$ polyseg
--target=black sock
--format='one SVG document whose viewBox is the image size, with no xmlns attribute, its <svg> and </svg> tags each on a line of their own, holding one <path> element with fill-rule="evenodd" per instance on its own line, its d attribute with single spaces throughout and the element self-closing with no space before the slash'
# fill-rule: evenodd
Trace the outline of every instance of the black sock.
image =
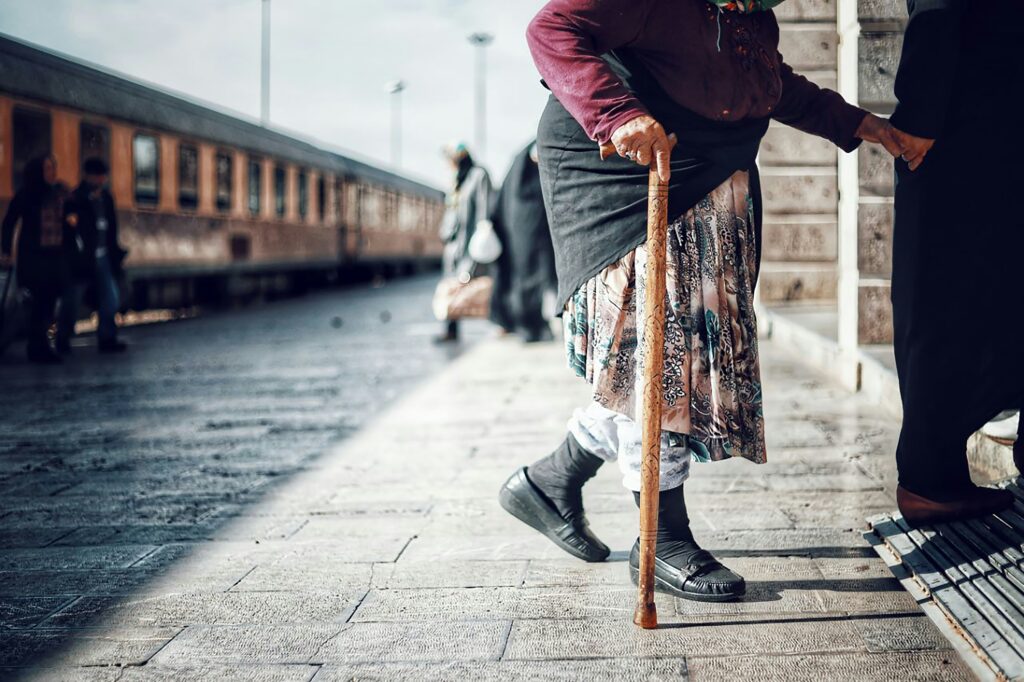
<svg viewBox="0 0 1024 682">
<path fill-rule="evenodd" d="M 691 531 L 684 495 L 684 487 L 680 486 L 672 489 L 661 491 L 659 495 L 659 506 L 656 556 L 676 567 L 686 566 L 694 555 L 703 551 L 697 543 Z M 638 509 L 640 505 L 640 492 L 633 492 L 634 498 Z"/>
<path fill-rule="evenodd" d="M 595 475 L 604 460 L 582 448 L 572 434 L 568 434 L 564 442 L 553 452 L 528 467 L 527 476 L 531 483 L 541 491 L 555 507 L 563 518 L 570 520 L 583 513 L 582 490 L 584 483 Z"/>
</svg>

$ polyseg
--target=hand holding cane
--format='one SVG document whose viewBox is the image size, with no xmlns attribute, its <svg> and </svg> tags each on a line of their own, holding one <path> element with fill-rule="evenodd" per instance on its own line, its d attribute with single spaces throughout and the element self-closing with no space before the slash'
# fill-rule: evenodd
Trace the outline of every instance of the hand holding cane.
<svg viewBox="0 0 1024 682">
<path fill-rule="evenodd" d="M 643 360 L 642 449 L 640 511 L 638 597 L 633 623 L 644 629 L 657 628 L 657 615 L 654 597 L 654 569 L 658 518 L 663 364 L 664 360 L 665 291 L 667 228 L 668 172 L 662 173 L 652 165 L 648 181 L 648 212 L 644 304 L 644 342 L 641 350 Z M 602 158 L 615 151 L 612 145 L 601 145 Z M 674 147 L 675 135 L 669 137 L 669 144 Z"/>
</svg>

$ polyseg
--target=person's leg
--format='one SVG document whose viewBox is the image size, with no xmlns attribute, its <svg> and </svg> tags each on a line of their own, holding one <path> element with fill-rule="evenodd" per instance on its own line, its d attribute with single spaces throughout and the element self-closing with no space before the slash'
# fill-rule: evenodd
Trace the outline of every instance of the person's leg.
<svg viewBox="0 0 1024 682">
<path fill-rule="evenodd" d="M 550 454 L 513 474 L 499 491 L 499 501 L 510 514 L 539 531 L 568 553 L 587 561 L 603 561 L 610 552 L 607 546 L 590 532 L 583 505 L 582 489 L 607 459 L 614 459 L 617 448 L 616 432 L 611 412 L 593 404 L 585 409 L 577 409 L 569 422 L 567 438 Z"/>
<path fill-rule="evenodd" d="M 58 312 L 56 345 L 58 352 L 66 353 L 70 352 L 70 340 L 75 336 L 75 327 L 78 317 L 79 308 L 84 286 L 76 282 L 71 282 L 64 290 L 60 298 Z"/>
<path fill-rule="evenodd" d="M 566 439 L 550 454 L 527 467 L 526 474 L 529 479 L 555 507 L 563 517 L 567 519 L 583 515 L 582 490 L 585 483 L 593 477 L 605 462 L 616 459 L 618 447 L 617 427 L 614 420 L 618 415 L 596 403 L 592 403 L 585 408 L 577 408 L 568 423 Z"/>
<path fill-rule="evenodd" d="M 745 593 L 745 582 L 743 578 L 721 564 L 708 552 L 699 546 L 691 530 L 684 492 L 684 483 L 689 476 L 692 453 L 685 435 L 662 431 L 659 476 L 659 507 L 656 549 L 656 589 L 683 598 L 708 601 L 724 601 L 739 598 Z M 617 415 L 616 422 L 619 446 L 618 459 L 624 486 L 632 492 L 636 505 L 640 505 L 640 476 L 642 460 L 642 436 L 640 426 L 628 417 Z M 639 567 L 639 539 L 630 554 L 631 577 L 636 581 Z"/>
<path fill-rule="evenodd" d="M 615 413 L 614 424 L 617 431 L 618 457 L 619 468 L 623 476 L 623 484 L 629 491 L 640 492 L 642 464 L 642 435 L 640 425 L 625 415 Z M 661 449 L 659 473 L 659 490 L 668 490 L 682 486 L 689 475 L 692 453 L 685 435 L 663 431 L 661 435 Z"/>
<path fill-rule="evenodd" d="M 49 328 L 53 321 L 58 291 L 49 287 L 42 286 L 30 290 L 31 296 L 31 303 L 27 345 L 27 356 L 30 361 L 41 363 L 51 363 L 60 362 L 60 358 L 51 349 L 48 337 Z"/>
<path fill-rule="evenodd" d="M 948 276 L 950 271 L 981 272 L 985 265 L 969 260 L 984 254 L 968 249 L 943 231 L 962 230 L 960 222 L 950 225 L 936 201 L 943 194 L 931 186 L 936 177 L 906 171 L 904 165 L 897 161 L 892 290 L 895 356 L 903 406 L 903 421 L 896 454 L 899 482 L 896 501 L 906 521 L 914 525 L 986 515 L 1012 504 L 1010 492 L 977 487 L 972 483 L 966 453 L 967 438 L 992 415 L 983 415 L 987 385 L 979 382 L 984 354 L 962 349 L 962 325 L 956 311 L 973 310 L 982 320 L 990 317 L 976 312 L 978 305 L 968 288 Z"/>
<path fill-rule="evenodd" d="M 459 324 L 457 320 L 448 320 L 443 323 L 443 332 L 438 336 L 433 338 L 436 343 L 452 342 L 458 340 L 459 336 Z"/>
<path fill-rule="evenodd" d="M 105 257 L 97 258 L 95 283 L 97 300 L 98 324 L 97 336 L 100 347 L 112 348 L 118 345 L 117 338 L 116 314 L 120 303 L 117 283 L 110 266 L 109 260 Z"/>
</svg>

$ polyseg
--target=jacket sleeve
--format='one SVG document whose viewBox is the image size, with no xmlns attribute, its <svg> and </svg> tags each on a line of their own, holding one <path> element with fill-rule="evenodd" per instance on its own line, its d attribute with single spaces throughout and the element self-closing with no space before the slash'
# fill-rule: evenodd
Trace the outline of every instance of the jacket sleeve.
<svg viewBox="0 0 1024 682">
<path fill-rule="evenodd" d="M 550 0 L 530 22 L 527 34 L 527 41 L 536 66 L 547 86 L 559 101 L 582 126 L 590 138 L 602 143 L 608 141 L 615 130 L 624 123 L 648 112 L 641 102 L 627 90 L 621 80 L 601 57 L 603 53 L 627 45 L 636 39 L 646 22 L 652 3 L 660 0 Z"/>
<path fill-rule="evenodd" d="M 850 152 L 857 148 L 861 141 L 855 133 L 868 112 L 845 101 L 837 92 L 819 87 L 800 74 L 796 74 L 779 53 L 782 85 L 781 97 L 772 115 L 775 120 L 803 131 L 829 140 L 846 152 Z"/>
<path fill-rule="evenodd" d="M 4 255 L 10 255 L 12 249 L 15 230 L 16 225 L 22 214 L 24 201 L 22 193 L 18 192 L 12 199 L 9 205 L 0 228 L 0 252 Z"/>
<path fill-rule="evenodd" d="M 960 26 L 965 3 L 955 0 L 908 0 L 909 20 L 906 31 L 894 89 L 899 104 L 891 119 L 892 125 L 915 136 L 936 139 L 944 126 L 950 103 L 955 70 L 960 56 Z"/>
</svg>

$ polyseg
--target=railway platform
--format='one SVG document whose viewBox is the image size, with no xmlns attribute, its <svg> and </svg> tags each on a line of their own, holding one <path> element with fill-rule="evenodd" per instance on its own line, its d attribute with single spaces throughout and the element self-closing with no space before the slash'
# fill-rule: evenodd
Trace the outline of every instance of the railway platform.
<svg viewBox="0 0 1024 682">
<path fill-rule="evenodd" d="M 559 343 L 526 346 L 474 324 L 459 348 L 433 347 L 429 304 L 433 280 L 418 278 L 322 294 L 238 312 L 131 330 L 132 351 L 123 358 L 96 357 L 83 345 L 66 367 L 28 367 L 7 352 L 0 371 L 0 679 L 148 680 L 549 679 L 967 680 L 975 677 L 970 653 L 931 621 L 865 539 L 865 519 L 893 510 L 895 419 L 879 407 L 811 372 L 771 340 L 762 345 L 770 463 L 760 467 L 740 460 L 696 467 L 687 488 L 698 539 L 749 580 L 744 602 L 717 605 L 658 598 L 661 629 L 641 632 L 630 623 L 635 595 L 624 560 L 636 532 L 636 512 L 613 467 L 605 467 L 585 491 L 592 528 L 616 550 L 604 565 L 579 563 L 502 512 L 495 491 L 512 470 L 548 452 L 564 435 L 565 419 L 588 392 L 565 368 Z"/>
</svg>

